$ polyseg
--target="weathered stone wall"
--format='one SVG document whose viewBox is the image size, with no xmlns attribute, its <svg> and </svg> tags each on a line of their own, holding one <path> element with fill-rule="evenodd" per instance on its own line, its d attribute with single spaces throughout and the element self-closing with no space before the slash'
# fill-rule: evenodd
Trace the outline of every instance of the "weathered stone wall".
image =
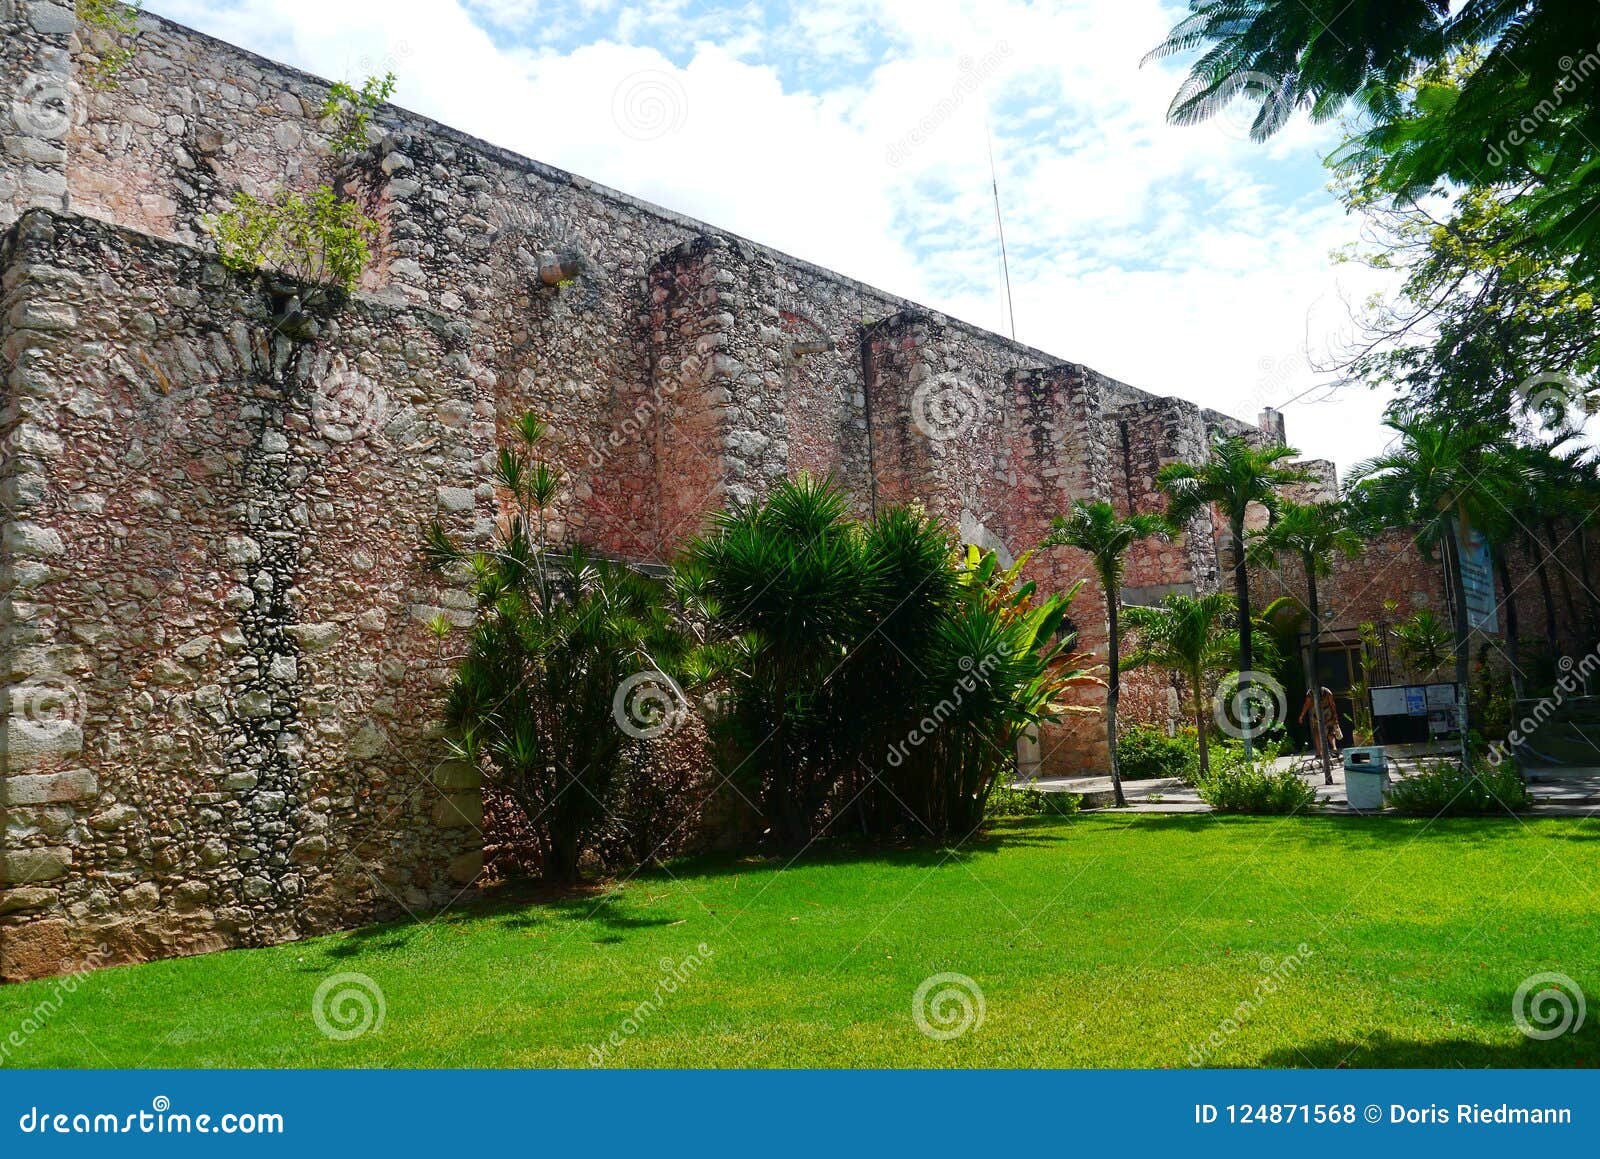
<svg viewBox="0 0 1600 1159">
<path fill-rule="evenodd" d="M 1213 429 L 1281 442 L 1281 417 L 1264 415 L 1261 429 L 1175 399 L 1162 398 L 389 106 L 376 115 L 367 152 L 338 159 L 320 114 L 328 84 L 147 14 L 114 88 L 80 83 L 108 40 L 75 25 L 66 0 L 0 0 L 0 94 L 11 114 L 0 153 L 0 226 L 15 223 L 3 253 L 6 390 L 0 441 L 0 624 L 7 708 L 0 726 L 0 976 L 47 972 L 59 954 L 104 941 L 125 958 L 272 941 L 448 901 L 479 869 L 481 802 L 471 772 L 447 761 L 434 727 L 448 655 L 425 621 L 470 621 L 470 599 L 421 570 L 416 529 L 436 516 L 464 535 L 482 534 L 495 506 L 485 471 L 498 434 L 529 408 L 549 420 L 564 480 L 551 532 L 638 562 L 662 562 L 715 511 L 801 471 L 836 475 L 864 513 L 916 502 L 1008 561 L 1034 549 L 1075 497 L 1107 498 L 1124 511 L 1160 511 L 1159 467 L 1202 457 Z M 241 189 L 260 195 L 326 184 L 361 203 L 383 230 L 359 295 L 304 327 L 282 327 L 268 280 L 227 276 L 208 255 L 205 218 Z M 1131 557 L 1127 590 L 1141 599 L 1217 586 L 1220 524 L 1204 514 L 1172 542 L 1143 543 Z M 1104 648 L 1104 595 L 1073 551 L 1036 553 L 1028 573 L 1047 591 L 1089 579 L 1072 611 L 1082 648 Z M 1087 716 L 1043 735 L 1029 767 L 1058 774 L 1104 767 L 1102 722 Z M 1169 700 L 1163 675 L 1130 678 L 1130 713 L 1155 719 Z"/>
<path fill-rule="evenodd" d="M 0 800 L 5 820 L 0 869 L 0 975 L 49 973 L 62 958 L 104 942 L 118 958 L 158 956 L 229 945 L 265 943 L 446 902 L 477 874 L 481 807 L 473 774 L 447 759 L 434 722 L 446 666 L 423 621 L 467 602 L 418 564 L 418 527 L 435 516 L 465 536 L 493 510 L 483 471 L 494 440 L 493 399 L 477 385 L 462 328 L 437 314 L 354 300 L 307 340 L 278 333 L 260 279 L 234 279 L 199 252 L 85 220 L 33 212 L 14 227 L 4 250 L 4 348 L 15 364 L 6 388 L 4 490 L 9 509 L 3 560 L 6 712 L 0 719 Z M 359 382 L 395 401 L 382 426 L 342 409 Z"/>
</svg>

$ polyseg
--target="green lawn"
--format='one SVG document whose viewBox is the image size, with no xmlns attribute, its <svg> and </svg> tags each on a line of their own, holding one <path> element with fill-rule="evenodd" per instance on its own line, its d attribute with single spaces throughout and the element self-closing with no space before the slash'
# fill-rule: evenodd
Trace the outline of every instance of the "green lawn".
<svg viewBox="0 0 1600 1159">
<path fill-rule="evenodd" d="M 1573 820 L 1230 819 L 1146 816 L 1007 823 L 951 856 L 932 848 L 856 855 L 834 850 L 791 866 L 729 859 L 690 860 L 606 894 L 544 903 L 501 897 L 429 922 L 387 926 L 276 947 L 107 970 L 89 977 L 8 1060 L 15 1066 L 582 1066 L 614 1031 L 609 1066 L 1184 1066 L 1215 1031 L 1207 1066 L 1600 1066 L 1599 1008 L 1578 1032 L 1533 1042 L 1512 1023 L 1512 995 L 1525 977 L 1550 970 L 1569 974 L 1600 1002 L 1600 827 Z M 387 1010 L 382 1027 L 344 1042 L 325 1037 L 311 1014 L 317 985 L 339 971 L 366 974 L 381 988 Z M 912 994 L 935 972 L 968 974 L 983 992 L 985 1020 L 958 1039 L 934 1040 L 916 1028 Z M 51 992 L 45 982 L 0 988 L 0 1040 Z M 658 993 L 631 1035 L 623 1021 Z"/>
</svg>

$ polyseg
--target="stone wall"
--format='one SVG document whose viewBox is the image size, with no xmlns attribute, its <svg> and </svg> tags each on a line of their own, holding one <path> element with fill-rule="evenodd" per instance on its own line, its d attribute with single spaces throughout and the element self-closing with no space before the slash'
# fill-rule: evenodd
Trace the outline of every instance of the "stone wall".
<svg viewBox="0 0 1600 1159">
<path fill-rule="evenodd" d="M 435 721 L 447 658 L 428 621 L 470 622 L 470 599 L 421 569 L 416 531 L 435 516 L 470 537 L 495 515 L 486 459 L 508 424 L 530 408 L 548 420 L 564 476 L 551 533 L 639 563 L 661 563 L 714 512 L 802 471 L 836 476 L 863 513 L 916 502 L 1007 562 L 1033 550 L 1075 497 L 1108 498 L 1123 512 L 1161 509 L 1155 474 L 1166 462 L 1198 460 L 1215 430 L 1282 442 L 1281 416 L 1250 424 L 1128 385 L 389 106 L 376 115 L 366 153 L 336 158 L 321 114 L 328 84 L 148 14 L 115 86 L 83 83 L 108 40 L 76 25 L 66 0 L 0 0 L 0 96 L 10 114 L 0 155 L 5 393 L 0 430 L 0 638 L 6 647 L 0 739 L 0 977 L 46 973 L 64 953 L 105 942 L 126 959 L 273 941 L 446 902 L 479 872 L 481 801 L 471 771 L 445 760 Z M 259 195 L 322 185 L 357 201 L 381 224 L 381 243 L 355 297 L 290 327 L 273 280 L 226 275 L 212 258 L 204 220 L 240 189 Z M 1212 589 L 1218 582 L 1219 523 L 1204 514 L 1173 541 L 1141 544 L 1129 563 L 1129 593 Z M 1083 648 L 1104 648 L 1104 597 L 1073 551 L 1035 553 L 1028 572 L 1047 591 L 1089 579 L 1071 612 Z M 1028 767 L 1062 774 L 1104 767 L 1102 722 L 1086 716 L 1041 736 Z M 1163 676 L 1130 679 L 1129 711 L 1153 718 L 1169 700 Z"/>
<path fill-rule="evenodd" d="M 3 491 L 9 511 L 0 559 L 7 705 L 0 722 L 0 886 L 0 975 L 28 977 L 102 942 L 120 959 L 159 956 L 227 945 L 262 944 L 447 902 L 477 875 L 481 808 L 472 772 L 445 759 L 433 712 L 447 670 L 423 621 L 443 611 L 461 617 L 465 597 L 422 570 L 416 549 L 421 522 L 438 516 L 464 536 L 493 511 L 483 471 L 494 437 L 494 401 L 474 380 L 471 348 L 458 324 L 432 312 L 356 299 L 304 340 L 279 333 L 260 279 L 234 279 L 197 251 L 79 218 L 31 212 L 10 232 L 4 251 L 4 347 L 12 362 L 4 413 Z M 380 383 L 395 407 L 383 426 L 341 409 L 358 382 Z"/>
</svg>

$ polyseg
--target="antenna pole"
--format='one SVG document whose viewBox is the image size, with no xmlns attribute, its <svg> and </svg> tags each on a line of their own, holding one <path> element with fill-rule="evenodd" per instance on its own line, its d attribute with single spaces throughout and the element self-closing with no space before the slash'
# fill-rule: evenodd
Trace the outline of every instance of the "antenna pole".
<svg viewBox="0 0 1600 1159">
<path fill-rule="evenodd" d="M 1011 338 L 1016 341 L 1015 322 L 1007 252 L 998 190 L 997 171 L 995 165 L 991 136 L 986 122 L 986 138 L 991 169 L 991 181 L 1002 265 L 1007 312 Z"/>
</svg>

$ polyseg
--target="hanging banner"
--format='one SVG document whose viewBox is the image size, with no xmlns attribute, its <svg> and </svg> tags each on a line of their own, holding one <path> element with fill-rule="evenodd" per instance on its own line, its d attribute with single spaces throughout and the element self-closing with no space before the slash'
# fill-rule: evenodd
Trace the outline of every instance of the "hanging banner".
<svg viewBox="0 0 1600 1159">
<path fill-rule="evenodd" d="M 1469 529 L 1463 536 L 1458 522 L 1452 521 L 1454 526 L 1469 628 L 1498 633 L 1498 618 L 1491 556 L 1487 542 L 1476 529 Z"/>
</svg>

